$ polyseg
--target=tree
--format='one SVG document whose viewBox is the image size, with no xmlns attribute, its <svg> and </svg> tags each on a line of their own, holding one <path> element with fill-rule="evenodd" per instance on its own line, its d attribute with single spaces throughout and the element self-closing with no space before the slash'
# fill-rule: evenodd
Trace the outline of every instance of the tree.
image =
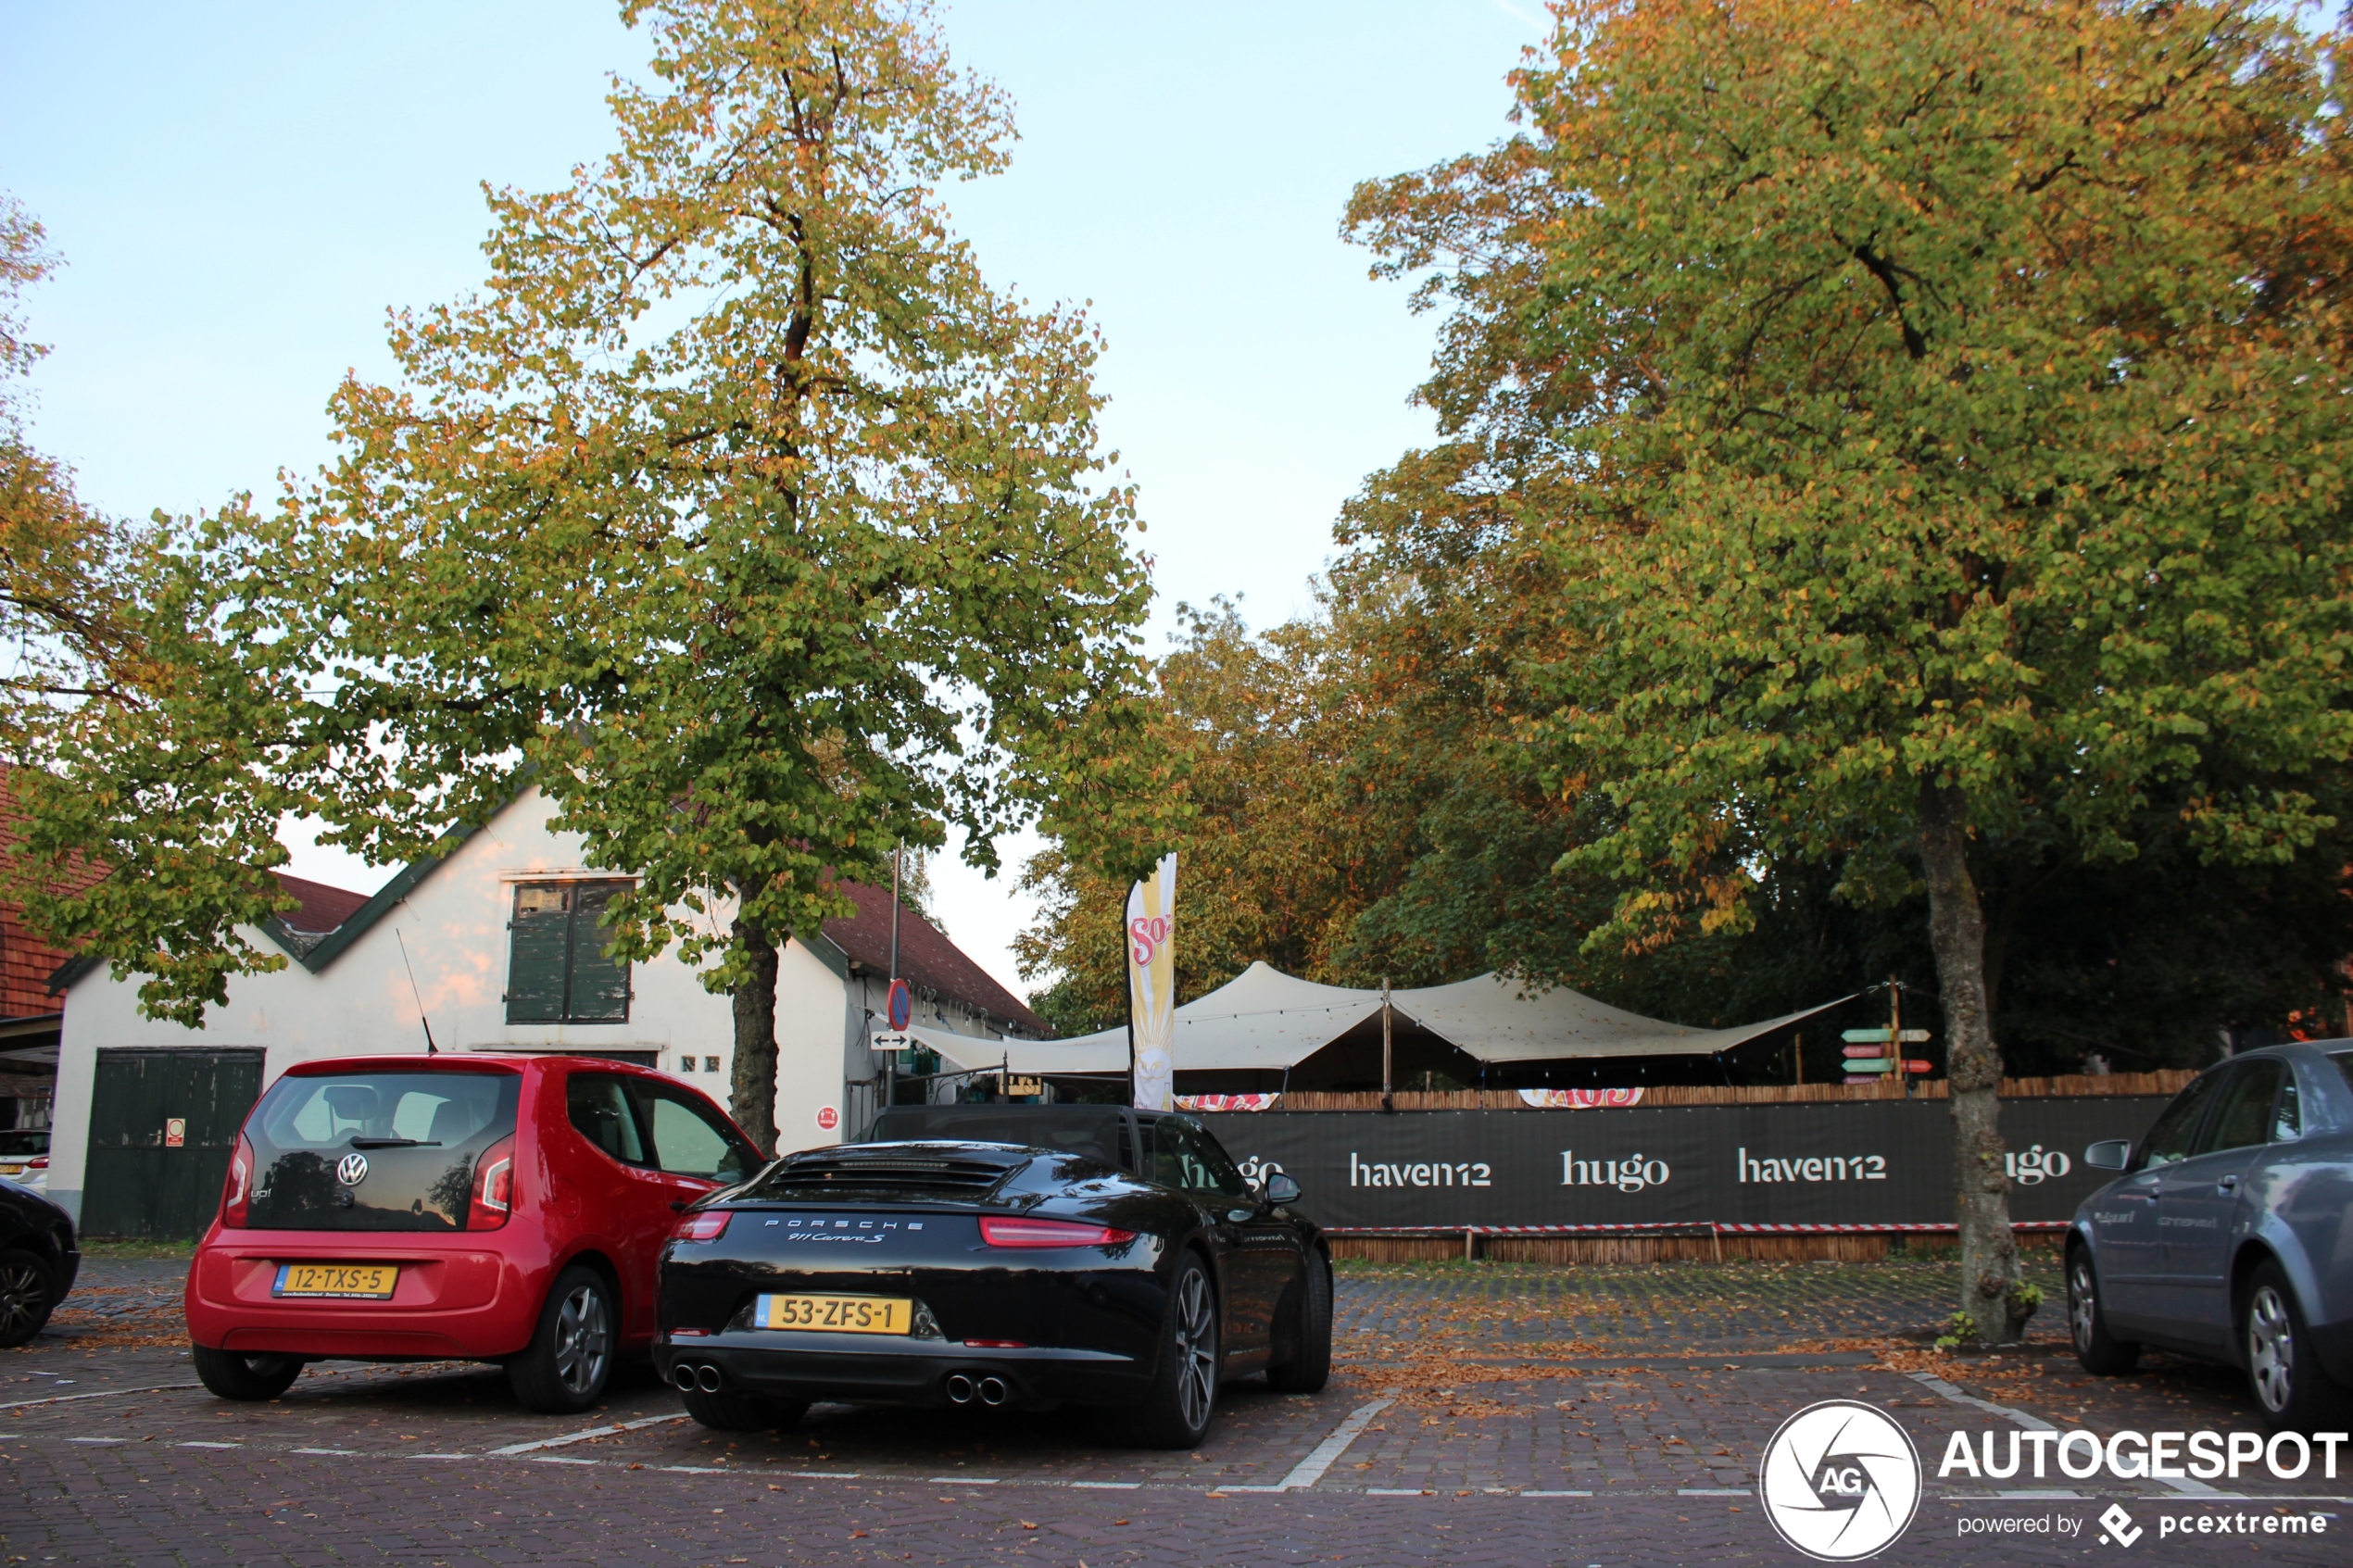
<svg viewBox="0 0 2353 1568">
<path fill-rule="evenodd" d="M 2346 315 L 2347 188 L 2334 82 L 2344 38 L 2248 6 L 2026 5 L 1662 0 L 1637 7 L 1576 0 L 1520 93 L 1555 200 L 1529 339 L 1583 400 L 1567 427 L 1575 500 L 1555 533 L 1570 614 L 1592 644 L 1551 674 L 1557 709 L 1536 737 L 1559 780 L 1598 778 L 1621 817 L 1579 856 L 1629 884 L 1601 942 L 1743 926 L 1763 861 L 1837 858 L 1849 894 L 1900 894 L 1910 860 L 1924 889 L 1948 1044 L 1963 1260 L 1960 1310 L 1991 1339 L 2013 1338 L 2033 1299 L 2018 1286 L 1994 1097 L 2001 1061 L 1990 1028 L 1982 861 L 1989 843 L 2065 843 L 2097 863 L 2130 862 L 2158 806 L 2174 805 L 2188 848 L 2206 861 L 2287 862 L 2334 826 L 2316 795 L 2348 750 Z"/>
<path fill-rule="evenodd" d="M 78 497 L 70 470 L 31 445 L 17 383 L 47 350 L 25 339 L 20 295 L 58 266 L 37 222 L 13 198 L 0 197 L 0 618 L 17 656 L 0 688 L 0 752 L 13 764 L 6 786 L 22 819 L 4 858 L 6 884 L 29 926 L 65 947 L 142 974 L 141 1009 L 196 1027 L 233 975 L 283 968 L 283 955 L 258 950 L 236 934 L 293 905 L 269 871 L 287 858 L 275 837 L 281 812 L 302 808 L 302 797 L 280 782 L 302 678 L 275 668 L 266 631 L 225 592 L 221 548 L 244 513 L 132 524 L 105 515 Z"/>
<path fill-rule="evenodd" d="M 485 817 L 527 776 L 547 791 L 593 862 L 639 878 L 610 919 L 613 950 L 641 959 L 673 944 L 736 1003 L 735 1114 L 763 1147 L 773 1147 L 777 945 L 848 908 L 842 880 L 885 881 L 896 842 L 937 846 L 954 822 L 982 864 L 1004 824 L 1039 808 L 1083 840 L 1092 803 L 1128 789 L 1105 737 L 1134 718 L 1122 705 L 1147 583 L 1126 544 L 1133 493 L 1098 480 L 1092 331 L 1074 312 L 1033 309 L 993 291 L 950 225 L 937 187 L 1000 168 L 1013 128 L 998 91 L 951 69 L 925 6 L 872 0 L 682 0 L 623 8 L 652 34 L 654 83 L 616 82 L 610 96 L 620 147 L 556 192 L 493 194 L 488 283 L 478 296 L 392 321 L 396 385 L 346 380 L 333 403 L 343 451 L 327 475 L 261 528 L 286 641 L 331 670 L 343 741 L 316 774 L 329 840 L 386 860 L 431 850 L 449 823 Z"/>
</svg>

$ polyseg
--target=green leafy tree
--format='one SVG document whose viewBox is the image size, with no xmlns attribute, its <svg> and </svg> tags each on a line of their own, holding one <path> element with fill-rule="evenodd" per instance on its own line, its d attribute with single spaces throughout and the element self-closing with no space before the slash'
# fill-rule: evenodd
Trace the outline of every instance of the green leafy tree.
<svg viewBox="0 0 2353 1568">
<path fill-rule="evenodd" d="M 2062 843 L 2099 862 L 2130 861 L 2158 805 L 2174 805 L 2192 853 L 2208 859 L 2288 862 L 2334 826 L 2316 796 L 2348 747 L 2345 166 L 2334 84 L 2343 35 L 2246 6 L 1835 4 L 1786 0 L 1739 7 L 1569 4 L 1546 61 L 1521 80 L 1536 150 L 1553 187 L 1541 301 L 1526 330 L 1558 381 L 1584 389 L 1564 441 L 1578 486 L 1556 536 L 1571 617 L 1592 644 L 1554 675 L 1559 708 L 1538 739 L 1561 779 L 1598 779 L 1618 817 L 1580 856 L 1631 884 L 1597 942 L 1743 927 L 1763 862 L 1840 858 L 1847 893 L 1899 893 L 1918 867 L 1947 1035 L 1963 1256 L 1961 1309 L 1989 1338 L 2014 1338 L 2032 1298 L 2018 1288 L 1996 1108 L 1981 866 L 1989 842 Z"/>
<path fill-rule="evenodd" d="M 22 293 L 58 266 L 36 220 L 11 198 L 0 196 L 0 621 L 15 654 L 0 692 L 0 752 L 13 764 L 5 785 L 19 816 L 5 860 L 6 891 L 29 926 L 63 947 L 141 975 L 140 1006 L 150 1014 L 200 1026 L 207 1004 L 223 1001 L 229 977 L 283 967 L 283 955 L 257 949 L 237 934 L 293 904 L 268 872 L 287 856 L 274 837 L 281 811 L 301 809 L 302 797 L 279 781 L 288 751 L 287 703 L 301 701 L 300 679 L 280 676 L 247 609 L 230 599 L 215 557 L 244 513 L 132 524 L 107 516 L 80 499 L 69 469 L 31 444 L 20 380 L 47 350 L 26 338 Z"/>
<path fill-rule="evenodd" d="M 995 833 L 1038 809 L 1082 813 L 1129 788 L 1114 752 L 1147 583 L 1126 544 L 1133 494 L 1100 477 L 1091 329 L 1067 310 L 1035 310 L 993 290 L 950 225 L 939 186 L 999 169 L 1013 126 L 999 91 L 952 69 L 925 6 L 862 0 L 684 0 L 623 7 L 654 44 L 651 82 L 617 82 L 610 97 L 619 148 L 555 192 L 493 194 L 487 286 L 460 303 L 394 318 L 395 384 L 346 381 L 333 404 L 344 451 L 321 483 L 261 532 L 286 564 L 271 590 L 294 644 L 331 669 L 341 740 L 319 766 L 327 836 L 384 860 L 431 849 L 447 824 L 485 816 L 527 775 L 547 792 L 594 862 L 640 878 L 609 921 L 614 951 L 643 959 L 673 944 L 736 1003 L 735 1114 L 764 1147 L 772 1146 L 777 946 L 849 908 L 841 880 L 886 881 L 896 842 L 937 846 L 955 822 L 986 864 Z"/>
</svg>

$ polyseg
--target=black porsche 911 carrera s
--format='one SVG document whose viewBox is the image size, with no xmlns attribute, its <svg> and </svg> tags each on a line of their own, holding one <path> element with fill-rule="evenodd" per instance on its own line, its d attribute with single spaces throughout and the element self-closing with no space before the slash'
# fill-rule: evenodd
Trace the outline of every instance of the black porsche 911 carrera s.
<svg viewBox="0 0 2353 1568">
<path fill-rule="evenodd" d="M 1263 1371 L 1279 1390 L 1313 1393 L 1327 1380 L 1331 1343 L 1331 1277 L 1327 1250 L 1315 1224 L 1291 1210 L 1300 1189 L 1281 1173 L 1253 1187 L 1204 1128 L 1188 1117 L 1089 1106 L 972 1105 L 898 1107 L 882 1113 L 863 1141 L 790 1156 L 688 1210 L 663 1255 L 658 1369 L 684 1392 L 687 1411 L 707 1426 L 743 1431 L 791 1424 L 814 1399 L 933 1406 L 1095 1407 L 1128 1439 L 1158 1447 L 1191 1447 L 1209 1427 L 1220 1383 Z"/>
</svg>

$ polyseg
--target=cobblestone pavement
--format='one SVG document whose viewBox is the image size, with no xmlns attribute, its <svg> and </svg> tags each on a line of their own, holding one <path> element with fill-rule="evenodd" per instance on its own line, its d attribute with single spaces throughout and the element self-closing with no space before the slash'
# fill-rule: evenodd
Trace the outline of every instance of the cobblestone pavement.
<svg viewBox="0 0 2353 1568">
<path fill-rule="evenodd" d="M 1844 1397 L 1888 1409 L 1913 1436 L 1930 1473 L 1919 1518 L 1881 1562 L 2021 1562 L 2125 1554 L 2102 1543 L 2096 1516 L 2113 1501 L 2134 1516 L 2133 1561 L 2353 1562 L 2353 1478 L 2231 1483 L 2245 1501 L 2194 1482 L 1936 1477 L 1954 1432 L 2005 1446 L 2020 1417 L 2094 1432 L 2255 1427 L 2235 1375 L 2157 1357 L 2130 1379 L 2083 1376 L 2046 1320 L 2021 1351 L 1983 1358 L 1943 1355 L 1927 1343 L 1954 1290 L 1950 1264 L 1907 1260 L 1874 1265 L 1737 1264 L 1592 1269 L 1501 1264 L 1343 1268 L 1338 1283 L 1339 1368 L 1324 1394 L 1295 1399 L 1239 1384 L 1199 1451 L 1169 1454 L 1106 1447 L 1072 1417 L 820 1408 L 790 1433 L 716 1436 L 682 1418 L 673 1393 L 643 1374 L 622 1379 L 593 1419 L 552 1420 L 521 1411 L 495 1370 L 458 1365 L 315 1367 L 280 1401 L 231 1406 L 190 1386 L 173 1263 L 98 1263 L 35 1345 L 0 1358 L 0 1568 L 39 1562 L 573 1562 L 620 1556 L 653 1563 L 1504 1563 L 1796 1562 L 1766 1524 L 1754 1491 L 1755 1460 L 1777 1424 L 1806 1403 Z M 2240 1515 L 2324 1523 L 2320 1537 L 2160 1534 Z M 2013 1520 L 2043 1530 L 1990 1537 L 1977 1527 Z"/>
</svg>

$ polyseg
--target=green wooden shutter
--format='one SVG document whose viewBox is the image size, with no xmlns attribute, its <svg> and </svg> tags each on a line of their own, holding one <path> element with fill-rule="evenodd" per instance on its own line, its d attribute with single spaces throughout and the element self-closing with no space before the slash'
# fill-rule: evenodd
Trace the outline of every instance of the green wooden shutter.
<svg viewBox="0 0 2353 1568">
<path fill-rule="evenodd" d="M 576 890 L 571 954 L 569 1021 L 576 1022 L 626 1022 L 630 1012 L 630 967 L 626 960 L 607 956 L 606 948 L 610 936 L 601 923 L 610 899 L 628 886 L 623 883 L 581 884 Z"/>
<path fill-rule="evenodd" d="M 510 928 L 510 960 L 506 997 L 508 1023 L 563 1022 L 573 889 L 564 884 L 524 884 L 517 887 Z"/>
</svg>

